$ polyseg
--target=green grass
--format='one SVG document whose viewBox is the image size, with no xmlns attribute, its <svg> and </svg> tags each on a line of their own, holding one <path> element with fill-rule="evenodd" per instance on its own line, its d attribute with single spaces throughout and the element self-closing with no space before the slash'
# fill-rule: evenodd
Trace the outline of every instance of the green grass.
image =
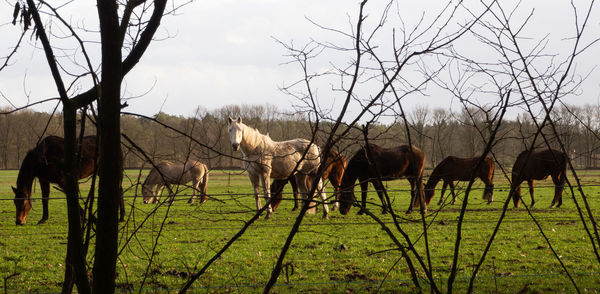
<svg viewBox="0 0 600 294">
<path fill-rule="evenodd" d="M 160 228 L 164 226 L 157 244 L 155 256 L 143 288 L 154 291 L 175 292 L 186 281 L 189 274 L 197 271 L 252 217 L 255 206 L 247 176 L 236 172 L 212 171 L 208 191 L 212 198 L 206 204 L 189 206 L 185 195 L 178 197 L 171 207 L 163 206 L 143 222 L 156 205 L 142 203 L 141 198 L 134 198 L 135 186 L 126 192 L 129 221 L 123 224 L 120 245 L 123 251 L 119 259 L 117 283 L 121 289 L 140 288 Z M 320 213 L 307 216 L 287 255 L 288 271 L 280 276 L 275 292 L 362 292 L 380 290 L 387 292 L 409 292 L 414 290 L 406 264 L 388 235 L 370 217 L 357 215 L 354 207 L 350 214 L 345 216 L 333 211 L 329 220 L 322 219 Z M 58 292 L 63 277 L 67 226 L 64 194 L 52 189 L 50 203 L 50 218 L 45 225 L 34 225 L 41 217 L 41 201 L 36 201 L 26 226 L 14 226 L 15 211 L 10 186 L 16 183 L 17 171 L 0 171 L 0 277 L 5 278 L 16 272 L 16 276 L 7 279 L 8 292 Z M 510 208 L 478 276 L 475 288 L 477 293 L 488 292 L 513 293 L 522 290 L 526 292 L 571 292 L 575 290 L 525 209 Z M 287 201 L 280 206 L 271 220 L 260 219 L 193 285 L 196 292 L 261 292 L 269 276 L 297 214 L 291 211 L 292 201 Z M 548 209 L 553 193 L 550 180 L 537 183 L 536 206 L 532 211 L 553 246 L 575 279 L 580 290 L 600 290 L 600 266 L 579 218 L 570 191 L 565 191 L 562 208 Z M 453 289 L 464 293 L 473 269 L 481 254 L 501 213 L 502 204 L 508 194 L 507 181 L 500 175 L 496 175 L 495 202 L 488 207 L 481 198 L 482 190 L 473 191 L 463 225 L 458 276 Z M 438 205 L 432 203 L 427 220 L 432 222 L 428 231 L 431 259 L 437 286 L 446 290 L 456 238 L 456 226 L 463 194 L 461 189 L 456 206 L 446 206 L 437 214 Z M 404 215 L 409 199 L 407 188 L 407 180 L 388 182 L 394 208 L 402 219 L 401 226 L 413 241 L 418 239 L 417 250 L 424 256 L 425 252 L 419 213 Z M 598 171 L 581 171 L 585 190 L 594 215 L 598 213 L 600 193 Z M 380 215 L 374 193 L 370 193 L 371 210 L 389 226 L 401 241 L 401 235 L 394 229 L 390 215 Z M 125 245 L 133 230 L 140 226 L 138 233 Z M 127 171 L 133 182 L 139 171 Z M 525 193 L 525 203 L 530 204 L 529 195 Z M 81 190 L 89 189 L 89 183 L 84 183 Z M 39 197 L 39 187 L 35 187 L 35 197 Z M 482 188 L 478 181 L 475 188 Z M 126 188 L 132 184 L 126 180 Z M 437 202 L 439 191 L 433 202 Z"/>
</svg>

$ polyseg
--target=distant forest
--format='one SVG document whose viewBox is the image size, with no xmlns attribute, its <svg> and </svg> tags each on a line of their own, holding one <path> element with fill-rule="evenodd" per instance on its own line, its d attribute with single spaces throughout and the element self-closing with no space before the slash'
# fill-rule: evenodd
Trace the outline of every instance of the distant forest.
<svg viewBox="0 0 600 294">
<path fill-rule="evenodd" d="M 300 137 L 310 139 L 316 124 L 301 114 L 288 114 L 271 105 L 248 105 L 244 106 L 228 106 L 212 111 L 198 111 L 194 117 L 175 116 L 163 113 L 151 117 L 123 114 L 121 120 L 124 163 L 126 168 L 149 167 L 147 159 L 183 161 L 187 158 L 200 159 L 212 169 L 241 167 L 241 153 L 232 151 L 227 132 L 227 118 L 241 116 L 246 124 L 256 128 L 263 133 L 267 133 L 275 140 L 284 140 Z M 369 124 L 368 137 L 371 142 L 384 146 L 394 146 L 408 143 L 408 133 L 412 143 L 426 151 L 428 169 L 432 167 L 447 156 L 452 155 L 464 157 L 472 157 L 481 154 L 484 144 L 483 137 L 492 130 L 485 112 L 475 109 L 463 110 L 457 113 L 441 108 L 422 107 L 414 108 L 408 115 L 408 129 L 401 118 L 390 124 Z M 62 114 L 52 114 L 25 109 L 7 114 L 11 109 L 0 109 L 0 132 L 0 169 L 18 169 L 26 153 L 42 138 L 48 135 L 62 135 Z M 599 161 L 600 105 L 572 106 L 563 105 L 553 113 L 552 118 L 575 166 L 579 168 L 598 168 Z M 506 166 L 511 166 L 518 153 L 525 149 L 537 129 L 534 121 L 530 116 L 518 115 L 515 119 L 503 121 L 493 148 L 494 159 Z M 364 144 L 363 125 L 357 125 L 334 147 L 349 158 L 360 144 Z M 318 144 L 323 145 L 323 140 L 331 129 L 332 122 L 320 120 L 315 139 Z M 95 134 L 93 119 L 87 118 L 85 122 L 86 134 Z M 553 147 L 559 148 L 552 131 L 545 130 L 546 137 Z M 542 140 L 537 140 L 539 147 L 546 148 Z"/>
</svg>

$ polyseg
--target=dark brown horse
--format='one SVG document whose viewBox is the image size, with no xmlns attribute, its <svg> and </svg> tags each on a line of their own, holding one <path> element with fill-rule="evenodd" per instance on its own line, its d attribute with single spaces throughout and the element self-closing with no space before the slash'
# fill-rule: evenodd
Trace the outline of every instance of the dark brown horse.
<svg viewBox="0 0 600 294">
<path fill-rule="evenodd" d="M 381 180 L 386 181 L 398 179 L 405 176 L 411 185 L 411 202 L 407 211 L 407 214 L 422 203 L 424 205 L 423 209 L 426 210 L 426 204 L 424 201 L 422 190 L 422 177 L 425 161 L 425 154 L 419 147 L 404 145 L 391 148 L 383 148 L 374 144 L 369 144 L 358 151 L 350 160 L 344 174 L 341 185 L 340 200 L 340 211 L 343 215 L 348 213 L 353 203 L 356 199 L 354 195 L 354 184 L 358 178 L 361 188 L 362 200 L 359 214 L 363 213 L 366 208 L 366 200 L 367 196 L 368 182 L 371 182 L 375 188 L 382 203 L 383 213 L 387 212 L 388 206 L 383 195 L 384 187 Z M 366 154 L 370 154 L 369 158 Z"/>
<path fill-rule="evenodd" d="M 65 191 L 65 180 L 62 168 L 64 160 L 64 138 L 56 136 L 48 136 L 41 141 L 38 145 L 27 153 L 22 163 L 18 174 L 17 183 L 17 187 L 12 187 L 15 194 L 14 202 L 16 209 L 16 225 L 25 225 L 28 214 L 32 207 L 32 202 L 31 195 L 34 178 L 38 178 L 42 194 L 43 215 L 38 224 L 44 223 L 48 218 L 48 202 L 50 190 L 50 183 L 57 184 L 61 190 Z M 96 136 L 87 136 L 82 139 L 81 153 L 81 159 L 79 163 L 78 174 L 79 179 L 85 178 L 91 175 L 94 171 L 96 167 Z M 122 221 L 125 213 L 123 199 L 121 196 L 120 212 Z"/>
<path fill-rule="evenodd" d="M 567 155 L 560 151 L 552 149 L 537 151 L 524 151 L 519 154 L 512 168 L 511 191 L 514 191 L 511 196 L 515 207 L 519 207 L 521 200 L 521 191 L 520 186 L 523 181 L 527 181 L 529 186 L 529 190 L 531 197 L 531 207 L 535 205 L 534 194 L 534 180 L 544 180 L 550 175 L 555 186 L 555 191 L 553 200 L 550 207 L 554 206 L 559 207 L 562 205 L 562 194 L 566 180 Z"/>
<path fill-rule="evenodd" d="M 324 179 L 328 179 L 333 186 L 335 191 L 335 196 L 336 202 L 334 203 L 333 210 L 336 210 L 339 205 L 338 201 L 339 199 L 339 189 L 343 175 L 347 162 L 345 157 L 337 152 L 332 150 L 330 150 L 327 160 L 327 164 L 322 177 Z M 272 206 L 274 211 L 276 209 L 283 199 L 283 189 L 288 182 L 288 179 L 275 179 L 270 187 L 273 200 Z M 292 210 L 293 211 L 297 210 L 299 206 L 299 195 L 296 182 L 294 177 L 290 177 L 289 182 L 293 190 L 294 198 L 294 206 Z M 310 187 L 310 183 L 308 181 L 306 186 Z M 310 177 L 306 179 L 310 182 Z"/>
<path fill-rule="evenodd" d="M 440 180 L 444 180 L 438 205 L 443 204 L 443 197 L 447 186 L 450 186 L 450 190 L 453 197 L 451 204 L 455 204 L 456 196 L 454 189 L 454 181 L 470 181 L 474 171 L 480 158 L 479 157 L 469 158 L 461 158 L 454 156 L 448 156 L 437 165 L 432 172 L 425 186 L 425 195 L 428 206 L 435 194 L 435 187 Z M 494 162 L 490 158 L 486 157 L 474 174 L 475 178 L 480 178 L 485 184 L 483 199 L 486 199 L 490 205 L 493 200 L 493 188 Z"/>
</svg>

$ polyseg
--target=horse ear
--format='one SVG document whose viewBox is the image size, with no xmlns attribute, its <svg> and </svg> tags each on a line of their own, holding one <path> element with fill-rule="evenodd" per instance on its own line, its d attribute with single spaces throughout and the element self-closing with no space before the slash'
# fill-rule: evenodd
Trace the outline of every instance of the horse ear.
<svg viewBox="0 0 600 294">
<path fill-rule="evenodd" d="M 228 118 L 229 123 L 232 123 L 234 120 L 230 115 Z"/>
<path fill-rule="evenodd" d="M 240 115 L 237 120 L 238 123 L 242 123 L 242 119 Z"/>
<path fill-rule="evenodd" d="M 17 189 L 13 186 L 11 186 L 12 189 L 15 194 L 17 193 Z"/>
</svg>

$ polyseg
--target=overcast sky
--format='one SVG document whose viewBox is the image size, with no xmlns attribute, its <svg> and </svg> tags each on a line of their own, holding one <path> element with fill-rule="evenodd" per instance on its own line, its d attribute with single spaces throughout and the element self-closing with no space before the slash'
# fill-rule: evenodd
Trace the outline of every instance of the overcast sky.
<svg viewBox="0 0 600 294">
<path fill-rule="evenodd" d="M 142 97 L 130 100 L 127 111 L 151 115 L 161 111 L 171 114 L 190 116 L 198 106 L 211 110 L 232 104 L 273 104 L 282 109 L 291 109 L 298 101 L 282 93 L 278 88 L 297 80 L 302 74 L 296 65 L 283 63 L 290 60 L 285 56 L 286 51 L 275 39 L 300 45 L 312 38 L 322 41 L 342 42 L 309 22 L 309 18 L 325 26 L 349 31 L 349 20 L 356 20 L 358 0 L 216 0 L 211 1 L 195 1 L 181 9 L 177 16 L 165 17 L 158 37 L 171 37 L 152 43 L 142 60 L 127 77 L 123 86 L 125 97 Z M 29 50 L 27 44 L 13 60 L 10 68 L 0 72 L 0 91 L 15 106 L 22 106 L 28 103 L 57 95 L 41 50 Z M 563 39 L 573 35 L 573 20 L 568 1 L 527 1 L 522 8 L 527 14 L 535 7 L 530 29 L 532 38 L 549 34 L 556 47 L 568 43 Z M 415 22 L 423 12 L 434 16 L 443 1 L 401 1 L 403 20 L 408 23 Z M 450 95 L 433 90 L 425 96 L 411 97 L 405 101 L 409 108 L 415 105 L 426 105 L 432 107 L 448 107 L 453 104 Z M 73 21 L 90 24 L 95 17 L 95 5 L 89 1 L 76 1 L 62 8 L 63 15 L 74 10 Z M 598 103 L 600 89 L 598 76 L 595 72 L 583 86 L 580 96 L 571 98 L 567 102 L 577 104 Z M 3 3 L 0 32 L 2 40 L 2 50 L 8 50 L 17 28 L 7 24 L 10 16 L 7 4 Z M 583 75 L 590 71 L 598 62 L 600 54 L 597 44 L 581 60 L 577 69 Z M 600 37 L 600 17 L 592 17 L 588 33 L 593 36 Z M 384 1 L 371 1 L 369 6 L 374 14 Z M 56 105 L 50 103 L 34 108 L 38 110 L 49 111 Z M 329 87 L 319 89 L 322 99 L 328 96 Z M 10 106 L 6 99 L 0 98 L 0 106 Z M 328 63 L 315 64 L 317 71 Z M 587 1 L 574 1 L 582 7 Z M 32 39 L 27 43 L 34 44 L 36 40 Z"/>
</svg>

